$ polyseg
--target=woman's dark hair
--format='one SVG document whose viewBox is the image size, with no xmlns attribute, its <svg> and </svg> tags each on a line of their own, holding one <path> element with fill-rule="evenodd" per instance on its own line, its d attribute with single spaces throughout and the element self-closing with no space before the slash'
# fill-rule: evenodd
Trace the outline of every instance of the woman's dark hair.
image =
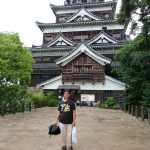
<svg viewBox="0 0 150 150">
<path fill-rule="evenodd" d="M 64 90 L 64 93 L 67 92 L 70 94 L 71 94 L 71 91 L 69 90 Z"/>
</svg>

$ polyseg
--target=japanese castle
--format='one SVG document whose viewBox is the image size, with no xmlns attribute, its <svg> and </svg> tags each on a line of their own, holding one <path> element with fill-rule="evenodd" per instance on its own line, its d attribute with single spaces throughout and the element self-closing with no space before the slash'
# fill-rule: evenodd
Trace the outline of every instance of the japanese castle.
<svg viewBox="0 0 150 150">
<path fill-rule="evenodd" d="M 123 95 L 125 88 L 125 83 L 124 83 L 118 79 L 116 74 L 112 73 L 112 69 L 116 67 L 120 67 L 118 63 L 114 61 L 114 57 L 118 52 L 120 48 L 124 46 L 123 42 L 126 38 L 125 33 L 125 26 L 118 24 L 115 18 L 117 2 L 113 0 L 105 2 L 104 0 L 66 0 L 63 5 L 56 5 L 50 4 L 50 8 L 51 8 L 56 17 L 56 23 L 48 23 L 36 22 L 36 24 L 43 33 L 43 44 L 39 46 L 32 46 L 31 50 L 35 63 L 33 66 L 33 71 L 32 75 L 31 84 L 33 86 L 41 87 L 45 92 L 49 91 L 53 91 L 57 92 L 58 96 L 61 97 L 64 89 L 70 89 L 74 94 L 76 100 L 79 99 L 84 102 L 96 102 L 98 101 L 103 102 L 106 98 L 110 97 L 114 97 L 118 102 L 123 99 Z"/>
</svg>

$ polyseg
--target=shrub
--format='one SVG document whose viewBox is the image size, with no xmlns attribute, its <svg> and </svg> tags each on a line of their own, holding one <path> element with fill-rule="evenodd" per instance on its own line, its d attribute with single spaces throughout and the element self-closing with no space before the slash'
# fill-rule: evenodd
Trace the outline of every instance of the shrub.
<svg viewBox="0 0 150 150">
<path fill-rule="evenodd" d="M 119 109 L 121 107 L 117 104 L 116 103 L 115 105 L 111 107 L 114 109 Z"/>
<path fill-rule="evenodd" d="M 116 103 L 113 97 L 108 97 L 106 101 L 105 100 L 106 107 L 112 108 Z"/>
<path fill-rule="evenodd" d="M 110 108 L 117 109 L 119 107 L 116 103 L 113 97 L 109 97 L 103 102 L 105 103 L 100 104 L 100 106 L 98 107 L 103 108 Z"/>
<path fill-rule="evenodd" d="M 39 107 L 46 106 L 47 105 L 47 101 L 46 97 L 43 93 L 39 92 L 34 93 L 32 94 L 32 98 L 31 98 L 33 103 L 37 105 Z"/>
<path fill-rule="evenodd" d="M 58 101 L 56 96 L 55 96 L 54 92 L 51 92 L 47 93 L 47 97 L 46 95 L 48 106 L 52 107 L 56 107 L 58 105 Z"/>
</svg>

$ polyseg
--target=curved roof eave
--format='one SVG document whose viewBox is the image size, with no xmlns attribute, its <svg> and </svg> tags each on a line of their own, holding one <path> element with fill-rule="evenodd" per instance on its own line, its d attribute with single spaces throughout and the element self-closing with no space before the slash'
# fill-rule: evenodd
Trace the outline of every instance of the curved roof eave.
<svg viewBox="0 0 150 150">
<path fill-rule="evenodd" d="M 83 52 L 89 53 L 91 55 L 92 54 L 95 58 L 95 55 L 98 59 L 98 57 L 102 59 L 100 60 L 103 61 L 106 63 L 111 63 L 111 59 L 108 58 L 100 54 L 94 50 L 89 46 L 85 43 L 82 43 L 79 45 L 71 51 L 71 52 L 57 60 L 56 63 L 57 64 L 59 64 L 64 63 L 65 59 L 70 59 L 70 61 L 73 57 L 73 54 L 76 58 L 78 55 L 77 54 L 83 51 L 81 50 L 79 52 L 79 48 L 82 46 L 87 48 L 86 49 L 82 49 L 85 50 Z"/>
<path fill-rule="evenodd" d="M 52 8 L 54 12 L 55 10 L 55 14 L 57 10 L 74 8 L 78 8 L 82 7 L 82 4 L 78 5 L 80 4 L 68 5 L 56 5 L 50 4 L 51 10 Z M 95 6 L 110 6 L 115 4 L 116 6 L 117 2 L 115 1 L 108 1 L 110 2 L 105 2 L 101 3 L 103 2 L 97 3 L 92 4 L 94 3 L 85 3 L 84 6 L 86 7 L 90 6 L 88 7 Z"/>
</svg>

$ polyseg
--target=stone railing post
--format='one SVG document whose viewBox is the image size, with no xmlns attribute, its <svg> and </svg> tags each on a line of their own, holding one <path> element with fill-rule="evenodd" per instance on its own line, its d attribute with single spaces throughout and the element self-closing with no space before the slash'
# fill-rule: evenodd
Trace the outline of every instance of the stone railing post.
<svg viewBox="0 0 150 150">
<path fill-rule="evenodd" d="M 23 101 L 22 106 L 22 113 L 24 113 L 24 107 L 25 105 Z"/>
<path fill-rule="evenodd" d="M 124 103 L 120 103 L 120 108 L 123 112 L 125 109 L 125 105 L 124 107 L 125 104 Z"/>
<path fill-rule="evenodd" d="M 141 107 L 141 118 L 144 123 L 144 107 Z"/>
<path fill-rule="evenodd" d="M 16 105 L 13 105 L 12 108 L 12 114 L 16 114 Z"/>
<path fill-rule="evenodd" d="M 128 104 L 128 113 L 131 114 L 131 106 L 132 105 Z"/>
<path fill-rule="evenodd" d="M 29 102 L 29 111 L 31 111 L 31 102 Z"/>
<path fill-rule="evenodd" d="M 150 109 L 148 109 L 148 121 L 150 125 Z"/>
<path fill-rule="evenodd" d="M 135 106 L 135 113 L 137 119 L 139 116 L 139 107 L 137 106 Z"/>
<path fill-rule="evenodd" d="M 37 107 L 37 104 L 35 102 L 34 104 L 34 109 L 38 108 Z"/>
<path fill-rule="evenodd" d="M 2 105 L 0 107 L 0 114 L 3 118 L 5 114 L 5 107 L 6 106 Z"/>
<path fill-rule="evenodd" d="M 134 105 L 131 105 L 131 112 L 132 116 L 134 116 L 135 110 L 135 109 Z"/>
<path fill-rule="evenodd" d="M 127 104 L 122 105 L 124 106 L 124 111 L 126 114 L 127 110 Z"/>
</svg>

